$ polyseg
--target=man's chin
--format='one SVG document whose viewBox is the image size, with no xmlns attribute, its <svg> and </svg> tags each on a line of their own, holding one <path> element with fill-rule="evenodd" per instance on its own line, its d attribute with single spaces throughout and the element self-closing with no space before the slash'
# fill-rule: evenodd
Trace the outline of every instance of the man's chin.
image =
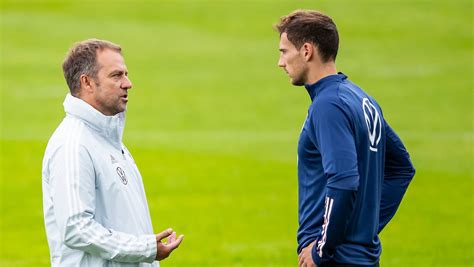
<svg viewBox="0 0 474 267">
<path fill-rule="evenodd" d="M 306 84 L 302 81 L 300 80 L 296 80 L 292 79 L 291 80 L 292 85 L 297 86 L 302 86 Z"/>
<path fill-rule="evenodd" d="M 118 109 L 115 110 L 115 114 L 121 113 L 125 111 L 126 111 L 127 107 L 126 109 L 126 105 L 121 106 L 123 105 L 120 106 L 116 108 Z"/>
</svg>

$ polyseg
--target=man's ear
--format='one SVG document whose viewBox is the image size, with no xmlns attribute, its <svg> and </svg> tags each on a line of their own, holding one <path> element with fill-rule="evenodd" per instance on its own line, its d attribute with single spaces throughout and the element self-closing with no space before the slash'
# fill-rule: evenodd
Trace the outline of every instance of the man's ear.
<svg viewBox="0 0 474 267">
<path fill-rule="evenodd" d="M 310 61 L 312 58 L 315 52 L 315 49 L 313 45 L 309 43 L 304 43 L 302 47 L 302 52 L 304 57 L 306 61 Z"/>
<path fill-rule="evenodd" d="M 89 93 L 92 93 L 94 90 L 94 86 L 95 86 L 94 82 L 88 75 L 84 74 L 83 73 L 80 77 L 80 81 L 81 91 Z"/>
</svg>

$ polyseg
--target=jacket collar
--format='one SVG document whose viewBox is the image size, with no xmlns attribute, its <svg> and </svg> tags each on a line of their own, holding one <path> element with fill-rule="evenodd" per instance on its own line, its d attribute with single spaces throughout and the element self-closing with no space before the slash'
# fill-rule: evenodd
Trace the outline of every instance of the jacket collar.
<svg viewBox="0 0 474 267">
<path fill-rule="evenodd" d="M 122 149 L 122 140 L 125 123 L 125 111 L 112 116 L 107 116 L 103 114 L 81 99 L 75 97 L 68 93 L 63 103 L 66 114 L 77 118 L 83 121 L 94 130 L 119 149 Z"/>
<path fill-rule="evenodd" d="M 347 76 L 341 72 L 338 72 L 338 74 L 330 75 L 323 78 L 317 81 L 316 83 L 312 84 L 306 84 L 305 87 L 309 94 L 312 101 L 314 100 L 314 99 L 319 93 L 328 83 L 332 82 L 346 80 Z"/>
</svg>

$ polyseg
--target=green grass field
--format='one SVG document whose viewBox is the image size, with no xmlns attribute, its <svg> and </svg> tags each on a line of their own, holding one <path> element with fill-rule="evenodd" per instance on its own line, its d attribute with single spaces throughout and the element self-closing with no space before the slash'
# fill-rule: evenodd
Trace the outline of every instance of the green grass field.
<svg viewBox="0 0 474 267">
<path fill-rule="evenodd" d="M 43 223 L 41 187 L 41 166 L 44 149 L 50 136 L 64 115 L 62 105 L 67 89 L 60 66 L 67 50 L 74 42 L 93 37 L 110 40 L 122 46 L 134 87 L 131 91 L 124 141 L 131 151 L 143 175 L 155 230 L 159 231 L 169 226 L 186 235 L 183 245 L 161 266 L 296 266 L 297 190 L 296 165 L 296 147 L 299 133 L 310 101 L 304 88 L 291 86 L 286 75 L 278 67 L 278 35 L 272 28 L 279 18 L 297 8 L 322 10 L 332 16 L 339 27 L 341 42 L 337 63 L 339 69 L 376 98 L 383 108 L 385 116 L 403 139 L 411 154 L 417 173 L 396 216 L 382 234 L 382 266 L 473 266 L 473 161 L 473 7 L 471 1 L 369 1 L 276 1 L 87 1 L 75 2 L 3 1 L 1 5 L 1 36 L 0 73 L 1 103 L 0 266 L 49 266 L 49 254 Z"/>
</svg>

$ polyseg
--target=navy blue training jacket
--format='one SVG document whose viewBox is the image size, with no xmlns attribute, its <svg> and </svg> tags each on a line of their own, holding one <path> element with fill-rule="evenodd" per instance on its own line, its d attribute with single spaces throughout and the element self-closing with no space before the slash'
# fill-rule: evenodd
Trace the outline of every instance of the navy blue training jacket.
<svg viewBox="0 0 474 267">
<path fill-rule="evenodd" d="M 348 80 L 346 75 L 340 73 L 323 78 L 314 84 L 305 86 L 312 100 L 298 143 L 298 171 L 299 227 L 297 235 L 298 245 L 298 253 L 313 241 L 317 241 L 312 250 L 313 259 L 318 266 L 322 263 L 333 262 L 344 264 L 370 265 L 378 262 L 382 250 L 378 234 L 394 215 L 415 172 L 408 153 L 400 139 L 384 119 L 381 109 L 375 100 L 354 84 Z"/>
</svg>

